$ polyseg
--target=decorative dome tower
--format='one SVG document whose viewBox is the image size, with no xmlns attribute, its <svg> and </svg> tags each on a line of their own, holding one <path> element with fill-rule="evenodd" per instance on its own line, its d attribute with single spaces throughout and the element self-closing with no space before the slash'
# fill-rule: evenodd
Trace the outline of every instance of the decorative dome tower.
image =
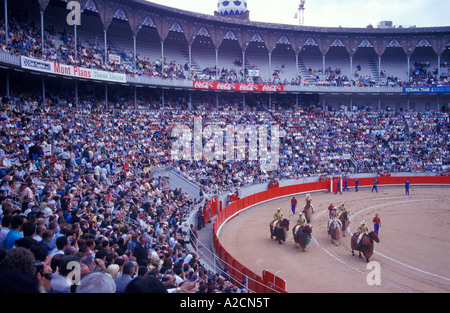
<svg viewBox="0 0 450 313">
<path fill-rule="evenodd" d="M 215 16 L 229 17 L 234 18 L 245 19 L 249 19 L 249 12 L 247 6 L 247 0 L 218 0 L 218 9 L 214 13 Z"/>
</svg>

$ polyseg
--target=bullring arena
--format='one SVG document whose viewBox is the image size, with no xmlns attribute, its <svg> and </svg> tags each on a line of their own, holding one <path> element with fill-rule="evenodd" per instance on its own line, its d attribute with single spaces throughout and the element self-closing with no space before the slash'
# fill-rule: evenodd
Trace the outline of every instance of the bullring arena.
<svg viewBox="0 0 450 313">
<path fill-rule="evenodd" d="M 294 242 L 291 229 L 296 223 L 299 211 L 303 209 L 304 194 L 296 195 L 298 203 L 295 217 L 290 208 L 290 197 L 257 205 L 243 212 L 226 224 L 220 235 L 220 241 L 225 249 L 245 266 L 258 272 L 265 269 L 277 274 L 286 281 L 286 289 L 288 293 L 331 292 L 410 293 L 450 292 L 450 269 L 448 261 L 450 254 L 450 244 L 447 237 L 450 221 L 450 211 L 448 205 L 450 198 L 449 189 L 445 187 L 412 187 L 410 196 L 406 196 L 403 187 L 381 187 L 378 194 L 366 188 L 356 193 L 352 190 L 337 195 L 326 192 L 311 193 L 315 210 L 311 224 L 313 228 L 313 239 L 304 253 Z M 369 231 L 373 230 L 372 220 L 376 213 L 381 217 L 381 226 L 379 234 L 380 243 L 375 243 L 375 251 L 370 260 L 378 262 L 380 266 L 380 279 L 379 284 L 368 285 L 368 275 L 372 270 L 364 260 L 352 255 L 350 244 L 350 232 L 355 232 L 361 220 L 368 221 Z M 328 219 L 328 207 L 331 203 L 337 205 L 344 201 L 351 216 L 351 222 L 346 237 L 342 238 L 339 246 L 332 244 L 326 230 Z M 287 240 L 280 245 L 269 234 L 269 223 L 278 208 L 282 208 L 284 215 L 291 221 Z"/>
<path fill-rule="evenodd" d="M 353 25 L 323 17 L 325 12 L 342 19 L 344 11 L 360 17 L 375 10 L 359 13 L 354 4 L 346 8 L 340 0 L 339 11 L 322 3 L 315 9 L 307 3 L 308 12 L 317 12 L 314 20 L 332 22 L 330 26 L 304 24 L 305 0 L 288 1 L 259 20 L 256 10 L 272 8 L 271 1 L 190 0 L 181 2 L 189 8 L 181 9 L 174 1 L 138 0 L 3 0 L 0 19 L 0 293 L 26 292 L 55 293 L 222 293 L 226 294 L 323 292 L 424 293 L 450 291 L 449 241 L 450 133 L 450 35 L 446 3 L 426 14 L 436 6 L 405 3 L 405 10 L 386 8 L 389 12 L 406 12 L 407 20 L 359 22 Z M 351 254 L 350 237 L 364 219 L 370 223 L 377 212 L 383 225 L 370 263 Z M 332 201 L 335 206 L 345 202 L 351 214 L 350 229 L 337 247 L 327 235 L 328 207 Z M 294 244 L 292 232 L 308 192 L 313 198 L 312 239 L 305 252 Z M 287 240 L 280 244 L 269 236 L 269 224 L 279 207 L 290 221 Z M 328 191 L 336 178 L 360 179 L 361 191 L 334 195 Z M 296 20 L 271 21 L 272 14 L 285 11 Z M 411 177 L 411 196 L 405 196 L 403 186 L 406 176 Z M 374 177 L 380 178 L 380 193 L 371 193 L 370 188 Z M 294 194 L 299 201 L 296 215 L 290 213 L 290 200 Z M 64 277 L 68 264 L 77 264 L 74 277 Z M 433 17 L 415 26 L 418 17 Z M 168 304 L 180 306 L 176 301 L 163 301 L 164 308 Z M 202 12 L 193 5 L 201 2 Z"/>
</svg>

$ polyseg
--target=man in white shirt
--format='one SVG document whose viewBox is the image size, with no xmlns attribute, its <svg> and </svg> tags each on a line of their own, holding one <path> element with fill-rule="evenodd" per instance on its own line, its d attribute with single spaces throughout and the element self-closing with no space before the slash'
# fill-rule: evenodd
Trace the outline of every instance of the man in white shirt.
<svg viewBox="0 0 450 313">
<path fill-rule="evenodd" d="M 45 220 L 45 223 L 48 227 L 49 219 L 49 218 L 55 214 L 55 206 L 56 202 L 53 200 L 52 200 L 48 202 L 43 211 Z"/>
</svg>

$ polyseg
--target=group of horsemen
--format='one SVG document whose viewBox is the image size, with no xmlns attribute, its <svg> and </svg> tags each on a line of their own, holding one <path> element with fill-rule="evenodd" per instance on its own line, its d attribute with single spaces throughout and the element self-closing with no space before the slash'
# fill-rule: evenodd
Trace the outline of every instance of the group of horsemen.
<svg viewBox="0 0 450 313">
<path fill-rule="evenodd" d="M 328 209 L 329 211 L 329 219 L 327 227 L 327 231 L 329 231 L 332 224 L 337 222 L 342 229 L 342 222 L 340 219 L 341 215 L 347 210 L 345 201 L 340 206 L 336 207 L 331 203 Z M 362 221 L 358 228 L 357 233 L 359 234 L 358 239 L 358 243 L 365 234 L 369 235 L 369 229 L 368 229 L 366 221 Z M 297 220 L 296 230 L 305 225 L 309 224 L 307 220 L 305 215 L 305 211 L 301 211 Z M 273 227 L 275 227 L 284 219 L 284 215 L 281 209 L 279 207 L 273 217 L 274 219 Z M 306 205 L 310 205 L 314 213 L 314 208 L 310 194 L 306 194 L 305 201 Z"/>
</svg>

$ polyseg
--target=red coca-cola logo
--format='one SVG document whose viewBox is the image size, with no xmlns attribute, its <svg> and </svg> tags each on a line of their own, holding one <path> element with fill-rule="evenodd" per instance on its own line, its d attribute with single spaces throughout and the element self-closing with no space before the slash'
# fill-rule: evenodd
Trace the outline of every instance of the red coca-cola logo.
<svg viewBox="0 0 450 313">
<path fill-rule="evenodd" d="M 256 91 L 265 92 L 282 92 L 284 88 L 282 85 L 264 85 L 246 84 L 224 83 L 209 82 L 199 81 L 194 81 L 193 87 L 197 89 L 210 89 L 214 90 L 233 91 L 235 90 L 252 92 Z"/>
<path fill-rule="evenodd" d="M 194 84 L 194 88 L 201 89 L 210 89 L 214 87 L 212 83 L 208 82 L 195 81 Z"/>
<path fill-rule="evenodd" d="M 230 83 L 217 83 L 216 89 L 221 90 L 229 90 L 227 91 L 235 90 L 235 88 L 234 84 Z"/>
<path fill-rule="evenodd" d="M 256 91 L 258 90 L 258 86 L 257 85 L 247 84 L 240 84 L 239 87 L 239 91 Z"/>
<path fill-rule="evenodd" d="M 262 90 L 262 91 L 267 92 L 275 92 L 279 91 L 279 89 L 277 85 L 263 85 Z"/>
</svg>

